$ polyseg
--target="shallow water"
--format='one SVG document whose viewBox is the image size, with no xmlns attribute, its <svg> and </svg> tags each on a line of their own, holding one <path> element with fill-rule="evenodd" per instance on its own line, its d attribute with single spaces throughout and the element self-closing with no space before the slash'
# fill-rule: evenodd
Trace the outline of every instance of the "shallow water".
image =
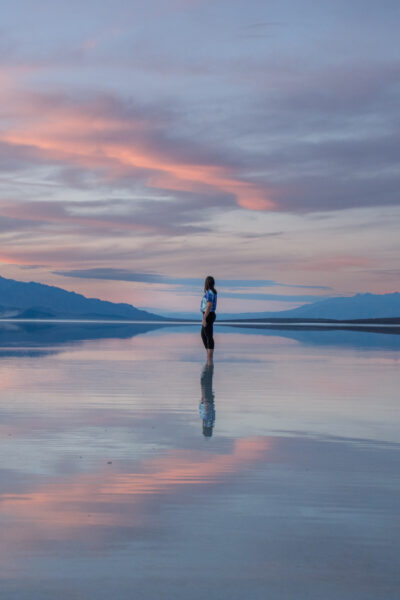
<svg viewBox="0 0 400 600">
<path fill-rule="evenodd" d="M 397 600 L 400 596 L 399 558 L 399 443 L 400 336 L 383 332 L 252 329 L 217 326 L 215 368 L 205 369 L 198 327 L 153 325 L 7 324 L 0 326 L 0 516 L 1 522 L 0 577 L 1 599 L 168 599 L 241 598 L 292 600 Z"/>
</svg>

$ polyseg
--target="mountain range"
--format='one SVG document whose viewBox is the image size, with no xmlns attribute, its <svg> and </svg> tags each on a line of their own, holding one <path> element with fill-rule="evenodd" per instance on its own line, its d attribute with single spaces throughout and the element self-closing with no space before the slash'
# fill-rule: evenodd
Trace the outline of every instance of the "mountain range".
<svg viewBox="0 0 400 600">
<path fill-rule="evenodd" d="M 115 303 L 93 298 L 88 298 L 78 293 L 67 291 L 61 288 L 34 282 L 22 282 L 5 278 L 0 276 L 0 318 L 40 318 L 44 319 L 53 318 L 78 319 L 116 319 L 137 321 L 142 320 L 169 320 L 158 315 L 139 309 L 126 303 Z"/>
<path fill-rule="evenodd" d="M 220 315 L 220 319 L 274 319 L 278 318 L 287 319 L 303 319 L 336 320 L 374 319 L 389 318 L 400 318 L 400 292 L 386 294 L 375 294 L 369 293 L 359 294 L 349 297 L 339 297 L 326 299 L 303 305 L 298 308 L 276 312 L 227 314 Z"/>
<path fill-rule="evenodd" d="M 56 287 L 34 282 L 23 282 L 5 278 L 0 276 L 0 318 L 48 319 L 52 318 L 75 319 L 99 319 L 143 321 L 168 321 L 172 318 L 181 319 L 190 316 L 178 313 L 167 317 L 143 310 L 138 309 L 128 303 L 116 303 L 88 297 Z M 396 292 L 382 295 L 366 293 L 348 297 L 337 297 L 306 304 L 294 309 L 276 312 L 218 314 L 218 320 L 276 319 L 335 320 L 378 319 L 400 318 L 400 293 Z M 196 320 L 200 317 L 196 312 Z"/>
</svg>

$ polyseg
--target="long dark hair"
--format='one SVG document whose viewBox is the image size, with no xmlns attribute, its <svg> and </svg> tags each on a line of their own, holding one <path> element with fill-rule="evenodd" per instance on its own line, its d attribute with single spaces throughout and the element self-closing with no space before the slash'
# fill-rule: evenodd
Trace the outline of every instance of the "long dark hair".
<svg viewBox="0 0 400 600">
<path fill-rule="evenodd" d="M 213 277 L 212 276 L 208 276 L 205 278 L 204 287 L 204 292 L 205 292 L 210 289 L 211 289 L 216 295 L 217 291 L 215 288 L 215 281 Z"/>
</svg>

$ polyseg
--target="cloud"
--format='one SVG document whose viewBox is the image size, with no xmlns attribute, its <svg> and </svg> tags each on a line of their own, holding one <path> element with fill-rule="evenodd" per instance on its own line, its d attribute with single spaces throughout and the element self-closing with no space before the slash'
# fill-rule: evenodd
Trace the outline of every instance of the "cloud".
<svg viewBox="0 0 400 600">
<path fill-rule="evenodd" d="M 229 141 L 230 130 L 242 146 L 247 147 L 242 159 L 258 181 L 268 181 L 274 190 L 275 210 L 286 212 L 307 213 L 315 211 L 338 210 L 351 207 L 391 205 L 400 203 L 398 191 L 400 180 L 398 167 L 400 155 L 400 139 L 397 133 L 400 83 L 400 61 L 351 62 L 321 66 L 307 66 L 294 59 L 285 63 L 283 59 L 274 63 L 266 61 L 239 62 L 235 74 L 254 87 L 256 100 L 244 116 L 234 114 L 226 119 L 224 131 Z"/>
<path fill-rule="evenodd" d="M 18 18 L 5 11 L 0 49 L 1 120 L 0 129 L 0 226 L 3 260 L 44 264 L 59 272 L 77 267 L 132 267 L 142 274 L 161 273 L 195 274 L 193 264 L 219 275 L 293 281 L 328 282 L 341 291 L 374 285 L 367 272 L 395 265 L 395 216 L 390 226 L 374 220 L 379 211 L 389 214 L 400 201 L 398 114 L 400 62 L 393 52 L 395 28 L 376 8 L 360 25 L 356 11 L 343 3 L 341 16 L 333 21 L 331 10 L 313 10 L 307 0 L 308 16 L 293 11 L 288 20 L 284 9 L 256 4 L 244 15 L 235 3 L 225 24 L 226 7 L 215 2 L 202 12 L 199 26 L 189 27 L 183 10 L 160 17 L 151 5 L 142 7 L 147 17 L 140 26 L 130 18 L 113 20 L 113 12 L 86 9 L 72 31 L 67 26 L 69 13 L 29 11 L 29 31 L 14 30 L 6 20 Z M 359 206 L 360 222 L 370 206 L 374 221 L 370 232 L 363 231 L 347 209 Z M 238 41 L 238 34 L 257 36 L 275 32 L 273 40 Z M 323 211 L 341 223 L 335 232 L 321 217 Z M 95 277 L 65 283 L 96 288 Z M 351 42 L 343 36 L 343 25 L 352 29 Z M 42 39 L 43 21 L 49 24 L 50 35 Z M 129 274 L 119 273 L 120 281 L 132 281 Z M 182 291 L 197 283 L 177 283 Z M 137 286 L 121 285 L 127 295 Z M 136 9 L 128 5 L 124 14 L 132 16 Z M 53 278 L 49 270 L 37 276 Z M 267 293 L 254 283 L 256 293 Z M 201 44 L 205 30 L 209 43 Z"/>
<path fill-rule="evenodd" d="M 136 282 L 149 283 L 163 283 L 168 281 L 168 278 L 164 278 L 162 275 L 147 273 L 136 273 L 125 269 L 109 268 L 93 268 L 89 269 L 76 269 L 61 271 L 53 271 L 54 274 L 69 277 L 74 277 L 88 279 L 93 279 Z"/>
<path fill-rule="evenodd" d="M 35 223 L 35 222 L 29 219 L 19 218 L 14 218 L 0 215 L 0 234 L 4 233 L 17 232 L 27 230 L 31 230 Z"/>
<path fill-rule="evenodd" d="M 238 33 L 238 38 L 248 39 L 252 39 L 267 38 L 273 37 L 274 33 L 274 29 L 284 26 L 284 22 L 272 21 L 265 21 L 261 22 L 258 22 L 242 26 Z"/>
<path fill-rule="evenodd" d="M 19 267 L 23 270 L 33 270 L 40 269 L 46 266 L 44 265 L 33 265 L 25 264 L 27 265 L 22 265 Z"/>
<path fill-rule="evenodd" d="M 291 295 L 275 294 L 255 293 L 251 293 L 228 292 L 224 291 L 223 296 L 227 298 L 253 300 L 279 301 L 286 302 L 313 302 L 328 298 L 329 296 L 301 295 Z"/>
<path fill-rule="evenodd" d="M 79 230 L 87 235 L 96 236 L 107 233 L 111 236 L 116 233 L 128 236 L 134 232 L 138 235 L 154 234 L 180 235 L 199 232 L 208 230 L 208 225 L 199 223 L 191 224 L 195 217 L 197 206 L 192 207 L 190 202 L 186 206 L 180 198 L 169 202 L 153 200 L 134 200 L 113 198 L 95 201 L 26 201 L 14 202 L 0 201 L 0 209 L 1 219 L 10 226 L 9 230 L 28 229 L 32 231 L 36 229 L 53 229 L 65 233 Z M 202 215 L 198 214 L 197 219 L 201 221 Z"/>
<path fill-rule="evenodd" d="M 75 165 L 93 172 L 103 181 L 117 181 L 129 177 L 143 182 L 147 187 L 178 192 L 227 195 L 241 207 L 257 210 L 264 210 L 273 206 L 271 191 L 265 186 L 249 181 L 238 172 L 238 168 L 204 147 L 198 142 L 184 140 L 172 135 L 174 124 L 171 118 L 155 107 L 145 109 L 122 101 L 111 95 L 99 95 L 94 98 L 77 100 L 61 94 L 42 94 L 24 93 L 8 99 L 12 106 L 9 116 L 15 124 L 4 127 L 0 134 L 0 141 L 12 156 L 26 152 L 25 159 L 47 161 L 51 164 Z"/>
<path fill-rule="evenodd" d="M 88 279 L 94 279 L 139 282 L 148 283 L 171 284 L 178 286 L 201 286 L 204 280 L 199 278 L 179 277 L 171 277 L 153 273 L 139 273 L 126 269 L 122 269 L 106 267 L 106 268 L 75 269 L 58 271 L 52 273 L 67 277 L 74 277 Z M 283 287 L 313 289 L 327 290 L 331 288 L 326 286 L 310 285 L 298 285 L 282 283 L 270 280 L 219 279 L 218 284 L 225 287 L 256 288 L 254 287 L 271 287 L 276 286 Z M 230 297 L 241 297 L 237 294 L 234 294 Z"/>
<path fill-rule="evenodd" d="M 343 254 L 339 254 L 337 255 L 313 258 L 306 263 L 303 267 L 303 270 L 319 271 L 334 270 L 332 271 L 363 268 L 368 269 L 374 265 L 375 261 L 369 257 Z"/>
<path fill-rule="evenodd" d="M 58 182 L 70 187 L 135 190 L 134 198 L 150 193 L 169 196 L 168 201 L 137 204 L 143 223 L 157 222 L 172 223 L 171 215 L 185 220 L 188 226 L 201 215 L 201 206 L 211 206 L 217 210 L 231 210 L 238 206 L 244 209 L 291 212 L 308 212 L 385 204 L 398 204 L 400 142 L 396 130 L 400 65 L 399 61 L 341 64 L 305 68 L 298 62 L 282 60 L 277 63 L 253 60 L 236 63 L 236 76 L 253 84 L 255 97 L 237 112 L 234 105 L 224 107 L 224 118 L 216 122 L 206 111 L 196 114 L 197 128 L 194 134 L 183 98 L 178 107 L 170 102 L 136 102 L 117 93 L 57 92 L 34 92 L 17 87 L 6 90 L 4 104 L 4 124 L 0 132 L 0 154 L 6 171 L 33 168 L 51 167 Z"/>
</svg>

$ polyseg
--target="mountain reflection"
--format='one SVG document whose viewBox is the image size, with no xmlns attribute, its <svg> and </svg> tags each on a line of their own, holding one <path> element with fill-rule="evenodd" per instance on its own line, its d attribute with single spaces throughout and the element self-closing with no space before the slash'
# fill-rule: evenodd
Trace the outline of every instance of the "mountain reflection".
<svg viewBox="0 0 400 600">
<path fill-rule="evenodd" d="M 57 354 L 66 346 L 72 344 L 80 344 L 86 341 L 106 339 L 127 339 L 170 326 L 163 323 L 124 323 L 118 322 L 114 323 L 86 322 L 68 321 L 70 322 L 42 321 L 32 322 L 16 321 L 12 322 L 0 321 L 0 357 L 20 357 L 24 356 L 35 357 Z"/>
<path fill-rule="evenodd" d="M 215 411 L 214 394 L 212 390 L 214 366 L 213 364 L 206 364 L 203 369 L 201 376 L 201 401 L 199 406 L 199 410 L 203 424 L 203 435 L 206 437 L 211 437 L 213 432 L 213 428 L 215 421 Z"/>
<path fill-rule="evenodd" d="M 127 340 L 167 328 L 171 335 L 192 334 L 195 326 L 187 323 L 175 324 L 170 323 L 122 322 L 70 321 L 66 322 L 52 321 L 14 321 L 0 320 L 0 359 L 7 357 L 42 357 L 62 352 L 68 346 L 79 346 L 89 341 L 116 339 Z M 293 340 L 304 346 L 355 348 L 359 350 L 382 350 L 400 351 L 400 327 L 376 327 L 370 330 L 359 327 L 340 328 L 315 326 L 303 327 L 296 325 L 277 325 L 255 324 L 251 326 L 238 324 L 230 325 L 219 323 L 220 331 L 248 336 L 261 336 Z M 212 376 L 209 372 L 205 378 Z"/>
<path fill-rule="evenodd" d="M 380 326 L 370 327 L 344 325 L 330 326 L 316 325 L 300 326 L 296 324 L 259 324 L 245 325 L 239 324 L 229 325 L 219 322 L 218 325 L 226 331 L 234 331 L 245 335 L 249 334 L 284 338 L 294 340 L 305 346 L 319 346 L 366 349 L 400 350 L 400 327 Z"/>
</svg>

